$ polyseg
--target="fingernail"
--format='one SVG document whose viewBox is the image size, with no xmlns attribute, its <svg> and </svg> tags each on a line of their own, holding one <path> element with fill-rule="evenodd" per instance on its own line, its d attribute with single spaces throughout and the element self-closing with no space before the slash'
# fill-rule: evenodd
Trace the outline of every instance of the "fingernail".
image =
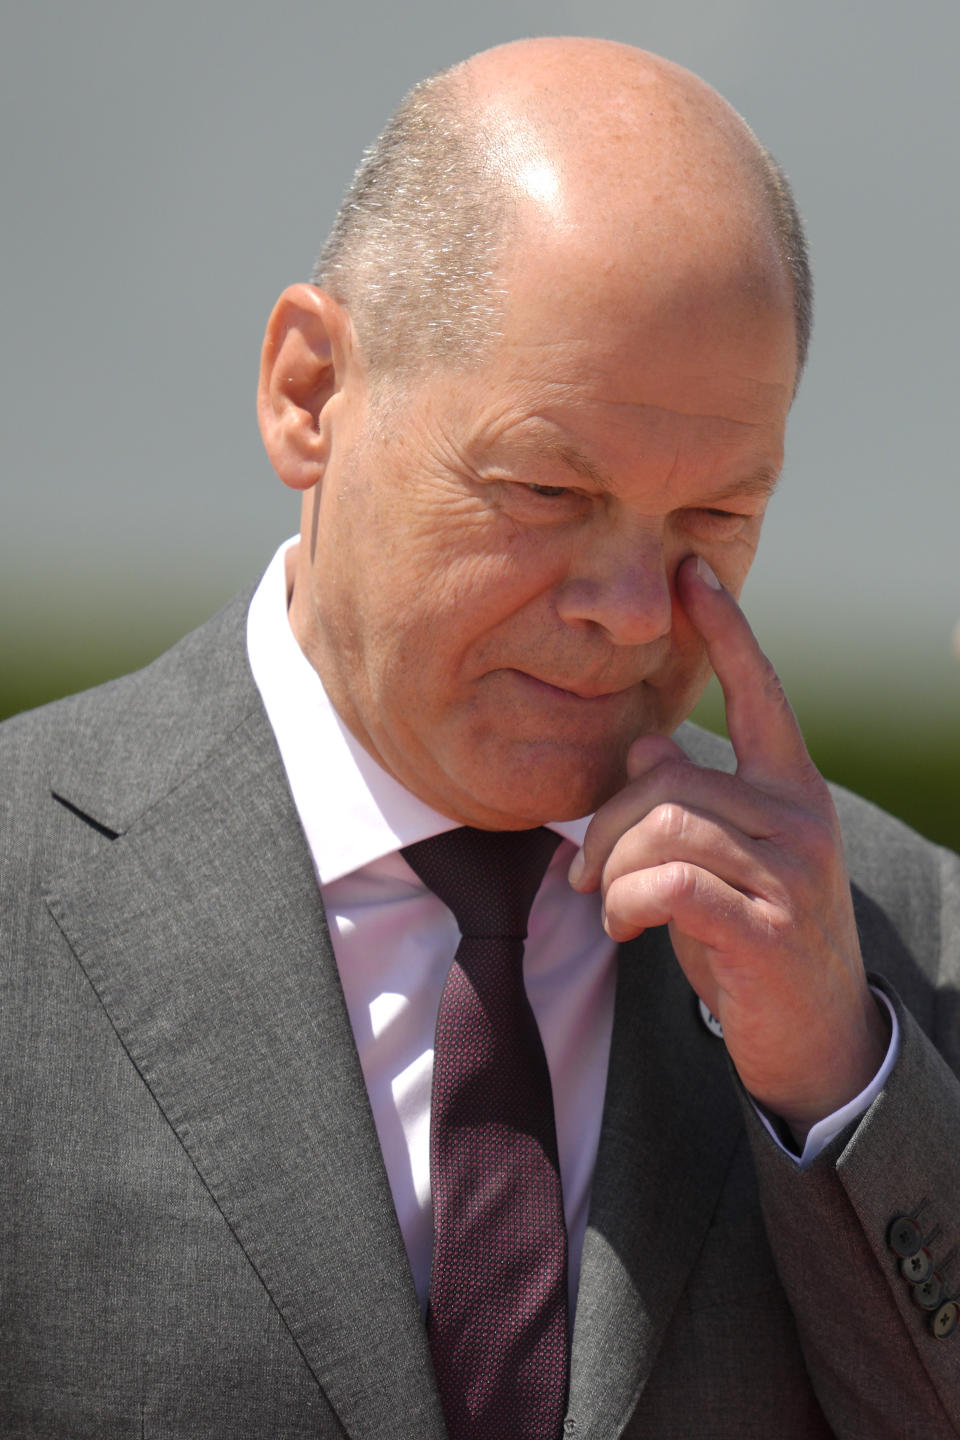
<svg viewBox="0 0 960 1440">
<path fill-rule="evenodd" d="M 722 589 L 721 584 L 712 568 L 703 557 L 697 556 L 696 567 L 698 574 L 705 584 L 712 589 L 717 590 Z"/>
<path fill-rule="evenodd" d="M 573 888 L 577 889 L 585 870 L 585 861 L 583 850 L 579 849 L 570 865 L 568 873 L 568 881 Z"/>
</svg>

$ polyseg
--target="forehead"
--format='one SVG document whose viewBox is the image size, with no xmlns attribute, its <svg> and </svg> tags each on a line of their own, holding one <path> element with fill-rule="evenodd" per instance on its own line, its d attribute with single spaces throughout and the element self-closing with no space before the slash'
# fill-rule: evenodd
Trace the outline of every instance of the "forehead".
<svg viewBox="0 0 960 1440">
<path fill-rule="evenodd" d="M 555 325 L 535 314 L 525 333 L 516 323 L 510 336 L 471 381 L 451 395 L 459 436 L 479 464 L 563 469 L 602 489 L 615 488 L 630 476 L 641 476 L 649 487 L 680 481 L 693 485 L 738 486 L 758 497 L 769 493 L 782 465 L 785 423 L 792 395 L 794 358 L 792 316 L 768 310 L 754 315 L 720 316 L 716 323 L 695 325 L 614 323 L 586 325 L 578 332 L 567 317 Z"/>
<path fill-rule="evenodd" d="M 604 171 L 596 178 L 603 188 L 588 201 L 575 186 L 566 186 L 569 212 L 558 218 L 535 206 L 519 221 L 501 258 L 500 277 L 505 295 L 502 358 L 519 351 L 529 365 L 537 352 L 574 364 L 587 383 L 593 370 L 606 390 L 622 372 L 632 402 L 640 375 L 652 401 L 683 410 L 691 377 L 699 376 L 706 410 L 725 405 L 728 384 L 740 385 L 739 402 L 750 406 L 750 390 L 765 409 L 767 385 L 784 386 L 792 396 L 796 375 L 796 344 L 793 281 L 768 215 L 739 190 L 718 200 L 675 181 L 659 190 L 647 174 L 611 193 Z M 683 389 L 674 402 L 669 386 L 676 380 Z"/>
</svg>

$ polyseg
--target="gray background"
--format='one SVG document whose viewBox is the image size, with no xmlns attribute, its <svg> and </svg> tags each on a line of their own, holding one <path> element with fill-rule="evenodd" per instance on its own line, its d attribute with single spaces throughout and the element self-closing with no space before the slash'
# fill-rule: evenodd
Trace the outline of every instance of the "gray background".
<svg viewBox="0 0 960 1440">
<path fill-rule="evenodd" d="M 297 504 L 272 475 L 259 443 L 253 405 L 260 337 L 273 300 L 288 281 L 304 278 L 359 154 L 412 81 L 483 46 L 530 33 L 593 33 L 646 45 L 702 73 L 740 109 L 791 175 L 808 225 L 819 288 L 813 359 L 792 419 L 787 471 L 745 599 L 756 627 L 792 687 L 870 688 L 888 711 L 957 703 L 959 666 L 950 649 L 960 603 L 956 556 L 960 503 L 956 478 L 960 222 L 956 156 L 960 100 L 955 61 L 960 24 L 957 0 L 832 0 L 527 3 L 445 6 L 437 0 L 344 6 L 293 0 L 247 6 L 226 0 L 142 4 L 112 0 L 7 0 L 0 17 L 0 203 L 3 217 L 0 399 L 5 460 L 0 561 L 4 647 L 65 654 L 96 644 L 163 643 L 256 575 L 297 520 Z"/>
</svg>

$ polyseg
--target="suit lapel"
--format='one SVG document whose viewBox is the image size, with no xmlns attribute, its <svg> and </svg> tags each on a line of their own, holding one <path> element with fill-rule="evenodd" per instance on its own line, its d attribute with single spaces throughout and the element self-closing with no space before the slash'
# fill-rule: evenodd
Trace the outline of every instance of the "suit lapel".
<svg viewBox="0 0 960 1440">
<path fill-rule="evenodd" d="M 698 1253 L 743 1125 L 722 1042 L 709 1033 L 696 1014 L 696 1001 L 673 954 L 665 926 L 622 947 L 605 1108 L 582 1265 L 573 1347 L 569 1413 L 584 1440 L 609 1440 L 622 1432 L 646 1383 L 663 1336 Z"/>
<path fill-rule="evenodd" d="M 112 843 L 95 863 L 61 884 L 50 898 L 50 907 L 98 994 L 128 1053 L 275 1302 L 306 1360 L 353 1440 L 403 1433 L 440 1440 L 444 1433 L 425 1336 L 346 1012 L 315 880 L 266 717 L 256 706 L 205 763 Z"/>
</svg>

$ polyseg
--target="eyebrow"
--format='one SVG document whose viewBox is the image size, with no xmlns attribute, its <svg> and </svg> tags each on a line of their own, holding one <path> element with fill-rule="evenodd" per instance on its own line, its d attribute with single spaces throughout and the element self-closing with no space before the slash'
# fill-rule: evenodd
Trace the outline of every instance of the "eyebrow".
<svg viewBox="0 0 960 1440">
<path fill-rule="evenodd" d="M 769 499 L 777 487 L 781 472 L 769 466 L 762 465 L 753 474 L 731 483 L 710 497 L 715 500 L 721 500 L 737 497 Z"/>
<path fill-rule="evenodd" d="M 612 480 L 608 474 L 592 462 L 574 445 L 568 442 L 547 439 L 535 443 L 531 448 L 541 454 L 557 458 L 576 474 L 592 481 L 603 491 L 612 490 Z M 721 501 L 735 497 L 769 499 L 777 487 L 781 471 L 767 465 L 761 465 L 754 473 L 727 485 L 705 498 L 715 501 Z"/>
<path fill-rule="evenodd" d="M 604 492 L 613 489 L 613 481 L 609 474 L 595 464 L 575 445 L 570 442 L 554 438 L 537 436 L 537 438 L 527 437 L 512 442 L 537 457 L 550 458 L 558 460 L 574 473 L 593 482 Z"/>
<path fill-rule="evenodd" d="M 611 476 L 594 464 L 575 446 L 567 442 L 557 441 L 548 441 L 536 447 L 543 452 L 554 455 L 576 474 L 592 481 L 602 490 L 609 491 L 612 487 Z"/>
</svg>

